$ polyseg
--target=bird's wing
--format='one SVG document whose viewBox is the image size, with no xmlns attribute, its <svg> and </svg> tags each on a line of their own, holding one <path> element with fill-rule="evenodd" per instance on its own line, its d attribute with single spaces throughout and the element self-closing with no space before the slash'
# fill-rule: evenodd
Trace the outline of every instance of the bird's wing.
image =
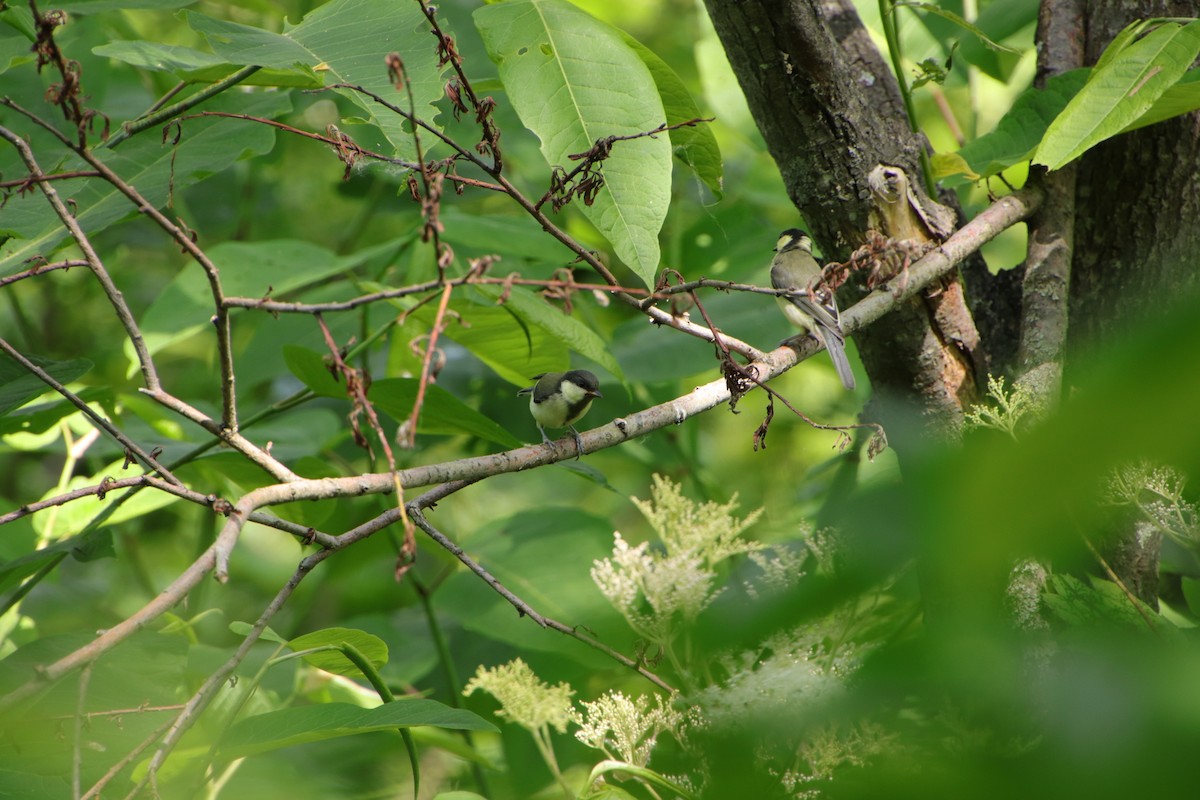
<svg viewBox="0 0 1200 800">
<path fill-rule="evenodd" d="M 541 373 L 531 377 L 531 380 L 535 381 L 535 384 L 518 390 L 517 396 L 533 393 L 536 388 L 537 382 L 547 373 Z"/>
<path fill-rule="evenodd" d="M 831 301 L 827 303 L 820 303 L 804 289 L 805 294 L 796 294 L 784 296 L 787 301 L 812 317 L 821 326 L 837 333 L 841 338 L 840 319 L 840 314 L 836 304 Z"/>
</svg>

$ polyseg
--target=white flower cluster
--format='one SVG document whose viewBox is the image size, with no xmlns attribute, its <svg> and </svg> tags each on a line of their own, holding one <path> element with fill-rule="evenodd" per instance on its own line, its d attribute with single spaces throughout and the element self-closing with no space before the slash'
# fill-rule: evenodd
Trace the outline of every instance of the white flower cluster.
<svg viewBox="0 0 1200 800">
<path fill-rule="evenodd" d="M 714 587 L 717 576 L 715 565 L 733 555 L 756 551 L 761 545 L 740 539 L 740 534 L 757 520 L 761 509 L 740 520 L 731 514 L 737 507 L 736 495 L 726 504 L 696 503 L 683 496 L 680 487 L 655 474 L 651 501 L 633 500 L 661 539 L 662 549 L 652 548 L 647 541 L 631 547 L 618 532 L 614 533 L 614 547 L 612 557 L 595 561 L 590 575 L 602 593 L 643 638 L 665 647 L 670 643 L 681 626 L 692 622 L 721 592 Z"/>
<path fill-rule="evenodd" d="M 631 699 L 620 692 L 612 691 L 593 702 L 580 702 L 584 709 L 584 719 L 575 734 L 576 738 L 586 745 L 605 753 L 608 757 L 641 767 L 646 766 L 659 734 L 670 731 L 678 740 L 685 721 L 684 713 L 673 708 L 658 695 Z"/>
<path fill-rule="evenodd" d="M 568 723 L 577 721 L 577 715 L 572 706 L 574 691 L 565 682 L 552 686 L 541 681 L 527 664 L 517 657 L 512 662 L 490 669 L 480 666 L 462 692 L 467 697 L 478 689 L 488 692 L 498 700 L 503 707 L 496 713 L 535 733 L 548 725 L 560 733 L 565 732 Z"/>
</svg>

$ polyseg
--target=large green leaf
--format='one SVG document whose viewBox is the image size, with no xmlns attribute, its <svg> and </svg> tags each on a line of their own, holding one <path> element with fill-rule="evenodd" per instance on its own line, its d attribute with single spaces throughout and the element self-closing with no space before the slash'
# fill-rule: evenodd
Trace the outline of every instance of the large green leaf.
<svg viewBox="0 0 1200 800">
<path fill-rule="evenodd" d="M 92 49 L 94 54 L 132 65 L 140 69 L 173 73 L 189 83 L 211 83 L 229 76 L 239 68 L 210 53 L 187 47 L 136 40 L 112 41 Z M 311 89 L 324 85 L 323 79 L 308 66 L 299 68 L 279 69 L 261 69 L 239 81 L 239 86 L 293 86 Z"/>
<path fill-rule="evenodd" d="M 492 420 L 466 405 L 449 392 L 434 383 L 426 386 L 426 393 L 417 430 L 426 433 L 455 435 L 465 433 L 511 448 L 520 447 L 521 442 Z M 416 379 L 393 378 L 374 381 L 367 397 L 379 408 L 398 420 L 406 420 L 412 412 L 419 383 Z"/>
<path fill-rule="evenodd" d="M 274 131 L 270 127 L 212 118 L 187 120 L 180 143 L 161 142 L 158 136 L 136 137 L 117 150 L 102 153 L 105 163 L 142 194 L 155 208 L 166 204 L 171 187 L 177 192 L 222 170 L 247 155 L 266 153 L 274 144 Z M 0 247 L 0 275 L 23 269 L 28 259 L 48 256 L 68 235 L 63 225 L 39 191 L 10 197 L 3 211 L 0 231 L 14 237 Z M 87 234 L 92 235 L 135 213 L 132 203 L 109 184 L 96 178 L 71 183 L 72 214 Z M 291 109 L 287 95 L 276 92 L 230 94 L 213 101 L 211 108 L 271 118 Z M 61 171 L 92 169 L 81 160 L 73 158 L 62 164 Z"/>
<path fill-rule="evenodd" d="M 446 228 L 441 238 L 457 247 L 464 246 L 485 253 L 501 255 L 503 260 L 492 268 L 491 275 L 504 274 L 519 269 L 512 261 L 519 258 L 558 268 L 575 260 L 577 255 L 557 240 L 547 235 L 533 219 L 526 215 L 512 216 L 491 212 L 484 214 L 469 214 L 453 206 L 444 206 L 439 218 Z"/>
<path fill-rule="evenodd" d="M 391 730 L 398 727 L 433 726 L 458 730 L 494 731 L 496 727 L 469 711 L 451 708 L 435 701 L 424 699 L 405 699 L 368 709 L 346 703 L 334 703 L 288 708 L 243 719 L 234 725 L 222 743 L 220 750 L 224 757 L 239 758 L 290 746 L 369 732 Z"/>
<path fill-rule="evenodd" d="M 620 366 L 605 342 L 590 328 L 573 316 L 569 316 L 523 287 L 513 286 L 503 304 L 525 322 L 537 326 L 564 344 L 572 351 L 585 356 L 603 367 L 620 380 L 624 380 Z M 477 287 L 483 294 L 499 299 L 503 291 L 499 286 L 482 285 Z"/>
<path fill-rule="evenodd" d="M 388 662 L 388 648 L 385 642 L 378 637 L 363 631 L 340 627 L 319 630 L 293 638 L 287 645 L 294 651 L 324 648 L 304 656 L 305 661 L 313 666 L 331 673 L 357 678 L 361 676 L 361 670 L 338 649 L 346 645 L 354 646 L 378 671 Z"/>
<path fill-rule="evenodd" d="M 511 434 L 492 420 L 466 405 L 440 386 L 433 384 L 427 386 L 418 427 L 419 433 L 456 435 L 466 433 L 508 448 L 519 447 L 521 443 Z M 346 394 L 343 383 L 334 380 L 320 354 L 300 347 L 285 347 L 285 358 L 289 368 L 309 389 L 321 396 L 344 398 Z M 380 410 L 397 420 L 406 420 L 412 411 L 419 382 L 415 379 L 394 378 L 374 381 L 368 392 L 368 399 Z"/>
<path fill-rule="evenodd" d="M 257 242 L 222 242 L 208 249 L 206 253 L 219 270 L 223 292 L 227 296 L 262 298 L 281 295 L 357 266 L 368 254 L 360 253 L 340 257 L 325 248 L 301 240 L 278 240 Z M 141 331 L 152 353 L 208 327 L 215 307 L 207 278 L 198 266 L 193 265 L 179 272 L 147 309 L 140 321 Z M 128 345 L 127 350 L 132 358 L 132 350 Z"/>
<path fill-rule="evenodd" d="M 174 8 L 192 4 L 196 0 L 56 0 L 52 7 L 61 10 L 79 14 L 97 13 L 105 11 L 121 11 L 133 9 L 153 9 L 160 10 Z"/>
<path fill-rule="evenodd" d="M 670 137 L 675 155 L 692 169 L 717 198 L 723 196 L 723 166 L 718 144 L 710 126 L 706 122 L 693 126 L 683 127 L 670 131 Z M 703 117 L 691 94 L 677 74 L 665 61 L 632 37 L 623 34 L 624 40 L 642 60 L 650 71 L 662 101 L 668 124 L 673 125 Z"/>
<path fill-rule="evenodd" d="M 120 61 L 142 69 L 178 72 L 200 69 L 226 64 L 220 57 L 189 47 L 137 40 L 118 40 L 93 48 L 94 54 Z"/>
<path fill-rule="evenodd" d="M 1045 132 L 1087 82 L 1091 69 L 1077 69 L 1050 78 L 1043 89 L 1030 88 L 1023 93 L 991 132 L 967 144 L 951 157 L 955 160 L 950 162 L 944 154 L 934 158 L 940 178 L 962 172 L 972 178 L 987 177 L 997 174 L 1011 166 L 1029 160 L 1041 142 Z"/>
<path fill-rule="evenodd" d="M 6 354 L 0 353 L 0 416 L 5 415 L 48 391 L 49 387 L 40 379 L 28 371 Z M 73 359 L 69 361 L 55 361 L 29 355 L 25 357 L 64 385 L 76 380 L 91 369 L 94 364 L 86 359 Z"/>
<path fill-rule="evenodd" d="M 189 25 L 206 36 L 217 55 L 232 64 L 285 68 L 300 64 L 328 75 L 327 83 L 343 83 L 362 87 L 409 111 L 407 91 L 398 91 L 388 77 L 385 58 L 396 51 L 402 59 L 416 114 L 430 122 L 437 112 L 432 104 L 443 96 L 444 91 L 434 43 L 418 3 L 389 0 L 333 0 L 308 13 L 300 24 L 281 34 L 213 18 L 192 11 L 186 12 Z M 414 158 L 416 152 L 411 132 L 402 118 L 359 93 L 348 90 L 342 92 L 365 112 L 367 121 L 379 127 L 400 158 Z M 434 141 L 425 141 L 426 152 Z"/>
<path fill-rule="evenodd" d="M 449 305 L 454 314 L 454 321 L 446 327 L 443 335 L 463 346 L 504 379 L 519 387 L 527 386 L 534 375 L 566 369 L 569 365 L 568 349 L 562 341 L 537 325 L 528 325 L 512 309 L 463 301 L 454 301 Z M 415 315 L 422 322 L 432 325 L 434 310 L 424 307 Z"/>
<path fill-rule="evenodd" d="M 567 625 L 577 625 L 616 648 L 629 640 L 628 627 L 591 580 L 590 573 L 594 561 L 612 555 L 612 522 L 570 506 L 549 506 L 503 518 L 467 537 L 459 543 L 501 583 L 537 611 Z M 520 617 L 512 606 L 473 573 L 463 570 L 452 576 L 439 596 L 439 607 L 459 620 L 464 627 L 510 646 L 557 652 L 594 666 L 613 663 L 584 645 L 565 648 L 559 638 Z"/>
<path fill-rule="evenodd" d="M 1112 55 L 1115 44 L 1106 53 L 1086 84 L 1051 125 L 1033 157 L 1034 162 L 1057 170 L 1095 145 L 1121 132 L 1146 113 L 1165 92 L 1179 81 L 1200 53 L 1200 20 L 1184 25 L 1172 22 L 1163 23 L 1139 40 Z"/>
<path fill-rule="evenodd" d="M 540 138 L 542 152 L 549 164 L 570 170 L 578 163 L 569 156 L 589 151 L 597 140 L 609 136 L 628 136 L 655 129 L 667 120 L 653 75 L 619 32 L 563 0 L 516 0 L 480 8 L 473 15 L 491 59 L 498 64 L 501 82 L 524 124 Z M 648 286 L 652 284 L 661 257 L 657 239 L 670 202 L 671 154 L 667 136 L 617 142 L 602 167 L 605 184 L 590 207 L 577 201 L 583 213 L 611 243 L 615 252 Z"/>
</svg>

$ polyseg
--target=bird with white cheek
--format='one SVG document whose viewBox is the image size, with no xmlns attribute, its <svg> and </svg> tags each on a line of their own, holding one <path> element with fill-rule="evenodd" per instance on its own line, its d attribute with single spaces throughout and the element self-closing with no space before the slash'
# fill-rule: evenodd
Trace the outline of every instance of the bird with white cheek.
<svg viewBox="0 0 1200 800">
<path fill-rule="evenodd" d="M 603 396 L 599 389 L 598 378 L 588 370 L 571 370 L 563 373 L 544 373 L 533 377 L 535 385 L 519 390 L 518 395 L 530 394 L 529 408 L 545 444 L 551 443 L 544 428 L 568 428 L 574 436 L 578 459 L 582 452 L 582 439 L 573 425 L 590 410 L 593 399 Z"/>
<path fill-rule="evenodd" d="M 823 272 L 812 252 L 812 240 L 805 231 L 793 228 L 780 233 L 771 267 L 771 281 L 774 289 L 791 290 L 791 294 L 778 296 L 778 302 L 789 321 L 806 333 L 812 332 L 828 350 L 838 376 L 847 390 L 855 389 L 855 379 L 845 351 L 845 336 L 840 325 L 840 313 L 833 294 L 826 289 L 818 291 L 814 285 Z"/>
</svg>

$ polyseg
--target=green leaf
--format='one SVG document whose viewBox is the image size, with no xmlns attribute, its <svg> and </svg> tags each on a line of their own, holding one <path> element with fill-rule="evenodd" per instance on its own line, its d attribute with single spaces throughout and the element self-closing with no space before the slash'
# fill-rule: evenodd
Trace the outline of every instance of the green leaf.
<svg viewBox="0 0 1200 800">
<path fill-rule="evenodd" d="M 465 433 L 496 443 L 506 448 L 520 447 L 522 443 L 498 424 L 463 403 L 446 390 L 435 384 L 426 386 L 426 393 L 417 430 L 422 433 L 455 435 Z M 417 379 L 394 378 L 374 381 L 367 396 L 377 407 L 399 421 L 407 419 L 412 411 L 419 383 Z"/>
<path fill-rule="evenodd" d="M 1068 574 L 1057 574 L 1050 577 L 1050 591 L 1043 592 L 1042 599 L 1047 608 L 1060 620 L 1073 626 L 1088 627 L 1122 624 L 1135 628 L 1144 628 L 1146 623 L 1143 616 L 1116 584 L 1098 579 L 1092 579 L 1090 585 Z M 1159 617 L 1158 612 L 1137 601 L 1143 613 L 1155 619 Z"/>
<path fill-rule="evenodd" d="M 252 623 L 241 621 L 234 621 L 229 624 L 230 631 L 237 635 L 244 637 L 250 633 L 254 626 Z M 282 637 L 268 626 L 264 629 L 260 635 L 260 640 L 272 642 L 278 644 L 286 644 L 287 640 Z"/>
<path fill-rule="evenodd" d="M 971 33 L 986 46 L 993 50 L 1015 54 L 1020 54 L 1018 50 L 1002 45 L 988 37 L 982 29 L 971 23 L 959 15 L 930 3 L 920 2 L 896 2 L 896 7 L 902 6 L 936 15 Z"/>
<path fill-rule="evenodd" d="M 160 10 L 179 7 L 192 4 L 195 0 L 56 0 L 52 8 L 74 13 L 85 14 L 109 11 L 121 11 L 133 9 L 156 9 Z"/>
<path fill-rule="evenodd" d="M 619 780 L 626 776 L 633 777 L 651 786 L 656 786 L 677 797 L 694 800 L 695 795 L 684 786 L 670 779 L 651 769 L 626 762 L 611 759 L 607 759 L 597 764 L 592 770 L 588 779 L 587 786 L 594 786 L 601 778 L 612 775 Z M 588 797 L 608 797 L 612 795 L 602 793 L 592 795 Z"/>
<path fill-rule="evenodd" d="M 537 326 L 564 344 L 572 351 L 585 356 L 603 367 L 619 380 L 625 381 L 619 364 L 604 341 L 590 328 L 573 316 L 568 315 L 525 288 L 514 286 L 503 304 L 526 323 Z M 503 291 L 500 286 L 481 285 L 476 287 L 482 294 L 498 299 Z"/>
<path fill-rule="evenodd" d="M 388 77 L 384 58 L 393 51 L 403 55 L 405 76 L 413 94 L 414 113 L 430 122 L 438 112 L 433 105 L 445 92 L 429 27 L 417 3 L 388 0 L 333 0 L 308 13 L 299 25 L 281 34 L 208 17 L 193 11 L 185 12 L 190 25 L 207 37 L 217 55 L 233 64 L 285 68 L 300 64 L 327 75 L 327 84 L 338 83 L 359 86 L 409 111 L 407 90 L 397 90 Z M 356 91 L 338 90 L 365 113 L 367 121 L 381 129 L 398 157 L 412 159 L 416 152 L 411 133 L 403 118 Z M 427 156 L 432 142 L 425 143 Z"/>
<path fill-rule="evenodd" d="M 1200 20 L 1184 25 L 1164 23 L 1114 56 L 1102 60 L 1086 84 L 1051 125 L 1033 158 L 1034 162 L 1057 170 L 1099 143 L 1118 134 L 1145 114 L 1166 91 L 1177 83 L 1200 53 Z"/>
<path fill-rule="evenodd" d="M 552 505 L 500 519 L 460 540 L 460 544 L 501 583 L 538 612 L 568 624 L 585 626 L 600 640 L 611 643 L 628 639 L 628 626 L 599 591 L 589 575 L 594 561 L 612 555 L 612 522 L 571 506 Z M 607 658 L 585 646 L 564 648 L 560 641 L 518 616 L 513 607 L 471 572 L 459 571 L 449 578 L 439 597 L 439 606 L 469 630 L 519 649 L 526 648 L 566 655 L 588 666 L 603 667 Z"/>
<path fill-rule="evenodd" d="M 361 263 L 363 256 L 359 254 L 341 257 L 320 246 L 299 240 L 279 240 L 256 242 L 221 242 L 208 249 L 207 253 L 220 272 L 224 295 L 259 298 L 286 293 L 348 270 Z M 177 274 L 145 311 L 140 324 L 146 343 L 152 354 L 209 326 L 214 306 L 207 278 L 198 267 L 190 266 Z M 133 363 L 131 346 L 125 347 Z"/>
<path fill-rule="evenodd" d="M 1194 69 L 1187 72 L 1179 82 L 1167 89 L 1148 111 L 1127 127 L 1122 132 L 1138 129 L 1162 121 L 1185 114 L 1200 108 L 1200 69 Z"/>
<path fill-rule="evenodd" d="M 501 377 L 518 387 L 527 386 L 532 375 L 566 369 L 569 364 L 568 350 L 562 342 L 538 326 L 529 326 L 510 309 L 477 303 L 453 301 L 450 305 L 458 321 L 447 327 L 443 335 L 466 348 Z M 417 312 L 416 318 L 426 324 L 432 324 L 434 313 L 432 309 L 424 308 Z M 396 346 L 408 346 L 396 339 Z"/>
<path fill-rule="evenodd" d="M 209 53 L 187 47 L 136 40 L 115 41 L 93 48 L 92 52 L 96 55 L 120 61 L 142 69 L 157 71 L 181 72 L 223 65 L 227 63 L 220 58 Z"/>
<path fill-rule="evenodd" d="M 419 433 L 455 435 L 466 433 L 501 445 L 506 448 L 520 447 L 521 442 L 492 420 L 466 405 L 440 386 L 432 384 L 427 386 L 418 427 Z M 311 390 L 320 396 L 346 398 L 344 384 L 333 379 L 319 353 L 296 346 L 285 347 L 285 360 L 290 370 Z M 393 378 L 374 381 L 368 391 L 368 399 L 379 409 L 398 421 L 406 420 L 412 411 L 419 382 L 415 379 Z"/>
<path fill-rule="evenodd" d="M 293 651 L 299 651 L 320 648 L 339 648 L 348 643 L 364 655 L 378 671 L 388 663 L 388 648 L 385 642 L 378 637 L 360 630 L 338 627 L 311 632 L 292 639 L 288 644 Z M 336 674 L 349 677 L 359 677 L 361 673 L 357 666 L 342 653 L 335 649 L 311 653 L 304 656 L 305 661 L 315 667 Z"/>
<path fill-rule="evenodd" d="M 576 255 L 559 241 L 547 235 L 533 219 L 527 215 L 507 216 L 496 213 L 470 215 L 455 207 L 444 207 L 439 218 L 445 227 L 442 239 L 456 246 L 463 246 L 485 253 L 495 253 L 503 256 L 503 260 L 493 270 L 491 274 L 504 274 L 514 269 L 509 263 L 510 259 L 519 258 L 557 267 L 575 260 Z"/>
<path fill-rule="evenodd" d="M 279 34 L 251 26 L 212 17 L 196 11 L 188 10 L 181 14 L 191 28 L 206 38 L 217 57 L 228 63 L 285 69 L 299 64 L 314 68 L 322 62 L 321 57 L 296 40 L 295 33 L 300 29 L 300 25 L 288 34 Z"/>
<path fill-rule="evenodd" d="M 405 699 L 368 709 L 345 703 L 335 703 L 289 708 L 246 718 L 233 725 L 221 745 L 220 752 L 225 758 L 239 758 L 294 745 L 370 732 L 391 730 L 400 727 L 433 726 L 458 730 L 496 731 L 495 727 L 472 712 L 451 708 L 435 701 L 424 699 Z"/>
<path fill-rule="evenodd" d="M 132 65 L 141 69 L 160 72 L 169 72 L 190 83 L 213 83 L 226 77 L 239 68 L 210 53 L 186 47 L 138 40 L 114 41 L 92 49 L 94 54 Z M 258 86 L 318 88 L 325 82 L 309 67 L 283 69 L 261 69 L 240 81 L 239 86 Z"/>
<path fill-rule="evenodd" d="M 37 32 L 32 13 L 27 7 L 7 5 L 0 12 L 0 21 L 7 25 L 30 42 L 35 42 L 37 38 Z M 32 57 L 20 58 L 13 55 L 12 62 L 7 65 L 0 65 L 10 67 L 33 59 Z M 26 49 L 23 45 L 19 45 L 22 49 Z"/>
<path fill-rule="evenodd" d="M 288 345 L 283 348 L 285 361 L 288 368 L 307 388 L 319 396 L 344 398 L 346 394 L 344 384 L 335 378 L 323 356 L 319 353 L 297 345 Z"/>
<path fill-rule="evenodd" d="M 46 540 L 57 540 L 82 530 L 114 497 L 110 494 L 103 501 L 97 497 L 85 498 L 59 507 L 54 514 L 44 513 L 33 515 L 33 525 L 39 536 Z M 174 495 L 151 488 L 139 490 L 132 498 L 122 503 L 104 522 L 104 526 L 114 526 L 171 505 L 181 499 Z M 106 478 L 119 479 L 140 474 L 141 470 L 135 465 L 125 467 L 125 459 L 121 458 L 103 466 L 93 474 L 74 476 L 63 486 L 51 486 L 40 499 L 44 500 L 75 489 L 99 484 Z M 124 494 L 128 489 L 120 489 L 116 494 Z"/>
<path fill-rule="evenodd" d="M 501 80 L 524 125 L 538 136 L 547 163 L 570 171 L 576 163 L 569 156 L 590 150 L 597 140 L 607 136 L 629 136 L 658 128 L 667 118 L 650 71 L 618 31 L 563 0 L 515 0 L 479 8 L 473 15 L 491 59 L 498 64 Z M 637 274 L 647 286 L 652 285 L 661 255 L 657 239 L 670 203 L 671 153 L 667 138 L 660 136 L 617 142 L 602 167 L 605 184 L 590 207 L 576 201 L 582 212 L 611 243 L 617 256 Z"/>
<path fill-rule="evenodd" d="M 1040 0 L 1007 0 L 1003 3 L 987 3 L 979 12 L 973 23 L 992 41 L 1001 41 L 1017 34 L 1023 29 L 1036 23 Z M 1014 69 L 1019 62 L 1019 58 L 991 49 L 984 44 L 984 40 L 974 35 L 961 40 L 958 57 L 960 61 L 977 67 L 989 76 L 1006 83 L 1010 80 Z"/>
<path fill-rule="evenodd" d="M 0 416 L 4 416 L 49 391 L 50 387 L 6 354 L 0 352 Z M 56 361 L 26 354 L 25 357 L 62 384 L 68 384 L 74 381 L 92 369 L 93 365 L 91 361 L 81 358 L 68 361 Z"/>
<path fill-rule="evenodd" d="M 65 555 L 62 551 L 64 547 L 53 549 L 49 548 L 38 550 L 21 557 L 8 561 L 0 561 L 0 593 L 6 593 L 15 588 L 27 578 L 35 574 L 50 562 L 61 560 Z"/>
<path fill-rule="evenodd" d="M 177 192 L 220 171 L 247 155 L 267 153 L 274 144 L 274 131 L 267 126 L 246 124 L 225 119 L 205 118 L 186 121 L 179 144 L 162 143 L 157 136 L 136 137 L 114 152 L 104 152 L 104 161 L 156 208 L 166 204 L 171 186 Z M 40 191 L 10 198 L 3 211 L 3 231 L 16 237 L 0 246 L 0 276 L 25 268 L 27 259 L 49 255 L 68 234 Z M 136 213 L 129 200 L 104 180 L 88 179 L 72 182 L 73 216 L 90 236 Z M 290 98 L 277 92 L 231 93 L 210 102 L 210 108 L 271 118 L 291 109 Z M 64 162 L 62 170 L 91 170 L 90 166 L 75 157 Z"/>
<path fill-rule="evenodd" d="M 688 165 L 718 199 L 723 196 L 723 164 L 718 144 L 709 123 L 701 123 L 672 130 L 669 134 L 675 156 Z M 649 69 L 657 88 L 664 107 L 667 123 L 672 125 L 703 117 L 691 94 L 674 70 L 662 59 L 628 34 L 621 32 L 624 40 Z"/>
<path fill-rule="evenodd" d="M 986 178 L 999 173 L 1009 167 L 1030 159 L 1050 125 L 1069 104 L 1087 82 L 1091 70 L 1077 69 L 1050 78 L 1043 89 L 1028 89 L 1018 98 L 993 131 L 965 145 L 956 153 L 976 175 Z M 955 173 L 946 170 L 943 176 Z"/>
</svg>

